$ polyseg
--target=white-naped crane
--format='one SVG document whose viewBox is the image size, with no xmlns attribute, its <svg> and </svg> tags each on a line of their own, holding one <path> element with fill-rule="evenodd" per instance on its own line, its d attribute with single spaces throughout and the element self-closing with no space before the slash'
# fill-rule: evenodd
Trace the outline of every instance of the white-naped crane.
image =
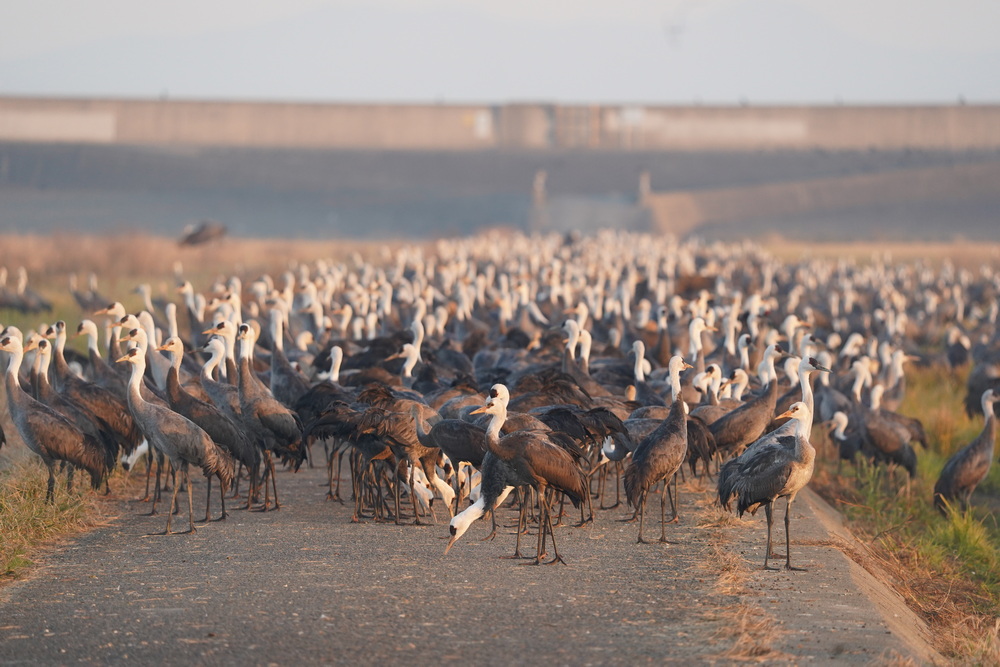
<svg viewBox="0 0 1000 667">
<path fill-rule="evenodd" d="M 501 396 L 509 396 L 506 386 L 499 384 L 491 388 L 490 397 L 485 405 L 472 412 L 493 415 L 486 433 L 486 443 L 488 451 L 499 459 L 514 476 L 514 483 L 508 480 L 510 486 L 530 486 L 536 490 L 541 514 L 539 521 L 537 546 L 534 564 L 541 564 L 545 554 L 545 537 L 547 532 L 552 538 L 554 558 L 546 563 L 565 562 L 558 552 L 551 521 L 549 501 L 546 493 L 549 488 L 566 493 L 577 507 L 589 491 L 586 480 L 571 454 L 551 440 L 552 434 L 538 431 L 516 431 L 501 437 L 500 432 L 506 419 L 507 405 Z"/>
<path fill-rule="evenodd" d="M 790 554 L 789 514 L 791 505 L 797 493 L 808 484 L 813 474 L 816 452 L 806 435 L 812 423 L 812 415 L 805 403 L 797 402 L 780 418 L 791 418 L 787 423 L 751 444 L 741 455 L 726 462 L 720 470 L 718 481 L 718 495 L 721 506 L 729 510 L 734 496 L 737 500 L 736 510 L 740 518 L 747 511 L 754 515 L 762 504 L 765 509 L 768 530 L 764 569 L 776 570 L 768 565 L 772 552 L 773 503 L 779 498 L 786 497 L 785 526 L 786 548 L 786 570 L 803 570 L 791 565 Z"/>
</svg>

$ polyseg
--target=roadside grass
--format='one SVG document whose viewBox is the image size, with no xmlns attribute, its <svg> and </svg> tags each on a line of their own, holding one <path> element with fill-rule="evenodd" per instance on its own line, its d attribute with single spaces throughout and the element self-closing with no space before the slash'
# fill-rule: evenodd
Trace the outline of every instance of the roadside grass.
<svg viewBox="0 0 1000 667">
<path fill-rule="evenodd" d="M 832 455 L 817 467 L 813 486 L 845 515 L 853 532 L 868 543 L 873 555 L 890 579 L 889 583 L 904 596 L 910 606 L 929 623 L 937 651 L 964 664 L 1000 664 L 1000 536 L 1000 528 L 990 504 L 996 502 L 996 489 L 1000 487 L 1000 466 L 995 466 L 973 499 L 973 506 L 965 511 L 950 510 L 946 517 L 937 511 L 932 502 L 933 487 L 948 457 L 976 437 L 982 429 L 982 417 L 968 419 L 961 404 L 965 393 L 964 377 L 956 377 L 942 367 L 911 368 L 907 376 L 907 394 L 899 412 L 921 418 L 928 437 L 928 451 L 918 450 L 918 473 L 905 491 L 905 471 L 897 470 L 891 482 L 885 469 L 861 461 L 854 467 L 845 464 L 838 476 Z M 822 437 L 816 437 L 822 452 L 825 446 Z"/>
<path fill-rule="evenodd" d="M 25 460 L 12 465 L 0 471 L 0 582 L 7 578 L 15 577 L 34 564 L 38 548 L 55 539 L 67 537 L 100 524 L 105 517 L 105 511 L 97 497 L 82 479 L 78 479 L 72 492 L 66 490 L 65 475 L 57 475 L 54 502 L 50 504 L 45 502 L 47 479 L 47 470 L 36 461 Z"/>
</svg>

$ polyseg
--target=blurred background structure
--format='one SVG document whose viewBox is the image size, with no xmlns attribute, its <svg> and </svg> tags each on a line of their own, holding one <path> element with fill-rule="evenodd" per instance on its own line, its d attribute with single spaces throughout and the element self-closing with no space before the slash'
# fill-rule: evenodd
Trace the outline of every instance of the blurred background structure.
<svg viewBox="0 0 1000 667">
<path fill-rule="evenodd" d="M 507 2 L 298 0 L 254 6 L 223 0 L 207 8 L 184 1 L 142 12 L 121 0 L 98 0 L 83 7 L 1 1 L 7 19 L 0 29 L 0 230 L 20 232 L 145 230 L 176 237 L 184 226 L 206 218 L 218 220 L 235 236 L 421 237 L 470 232 L 489 225 L 583 231 L 606 226 L 725 236 L 782 233 L 804 238 L 1000 239 L 1000 50 L 987 27 L 1000 22 L 1000 8 L 973 0 L 921 3 L 800 0 L 684 0 L 663 3 Z"/>
</svg>

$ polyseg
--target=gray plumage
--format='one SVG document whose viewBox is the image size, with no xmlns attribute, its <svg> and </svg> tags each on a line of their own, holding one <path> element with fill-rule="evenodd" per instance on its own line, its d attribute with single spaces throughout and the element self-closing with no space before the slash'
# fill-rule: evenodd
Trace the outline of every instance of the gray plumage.
<svg viewBox="0 0 1000 667">
<path fill-rule="evenodd" d="M 720 505 L 729 510 L 733 497 L 737 498 L 736 512 L 741 516 L 748 510 L 753 515 L 762 504 L 767 514 L 768 533 L 764 567 L 769 570 L 768 561 L 771 555 L 771 530 L 773 521 L 772 510 L 774 501 L 784 496 L 787 500 L 785 518 L 786 550 L 786 569 L 796 569 L 790 563 L 789 511 L 797 492 L 807 485 L 812 476 L 815 462 L 815 450 L 805 435 L 811 425 L 812 416 L 805 403 L 797 402 L 781 417 L 792 417 L 789 422 L 751 444 L 742 454 L 723 465 L 718 478 L 718 494 Z"/>
<path fill-rule="evenodd" d="M 55 479 L 54 467 L 56 461 L 63 461 L 87 471 L 91 478 L 91 486 L 96 489 L 108 471 L 105 459 L 101 454 L 99 445 L 66 418 L 47 406 L 37 401 L 22 390 L 18 375 L 23 357 L 23 349 L 20 339 L 9 335 L 0 340 L 0 351 L 9 352 L 10 358 L 5 380 L 10 415 L 22 439 L 29 448 L 42 459 L 48 470 L 46 501 L 53 502 Z"/>
<path fill-rule="evenodd" d="M 132 364 L 128 393 L 129 407 L 141 431 L 152 447 L 163 453 L 170 461 L 174 468 L 182 473 L 188 490 L 190 531 L 194 532 L 192 497 L 192 489 L 189 477 L 189 466 L 194 465 L 200 468 L 206 477 L 218 476 L 222 492 L 224 513 L 224 493 L 234 477 L 234 462 L 224 451 L 217 447 L 208 434 L 188 419 L 166 407 L 145 401 L 140 394 L 139 387 L 145 368 L 145 355 L 137 348 L 133 348 L 117 361 Z M 170 533 L 171 518 L 179 484 L 174 484 L 173 495 L 168 509 L 166 533 Z"/>
<path fill-rule="evenodd" d="M 994 413 L 993 405 L 1000 400 L 1000 395 L 989 388 L 983 394 L 981 401 L 985 421 L 983 429 L 973 441 L 953 455 L 946 463 L 934 487 L 934 504 L 944 514 L 947 504 L 956 502 L 963 511 L 969 504 L 973 491 L 989 472 L 994 455 L 997 426 L 997 418 Z"/>
</svg>

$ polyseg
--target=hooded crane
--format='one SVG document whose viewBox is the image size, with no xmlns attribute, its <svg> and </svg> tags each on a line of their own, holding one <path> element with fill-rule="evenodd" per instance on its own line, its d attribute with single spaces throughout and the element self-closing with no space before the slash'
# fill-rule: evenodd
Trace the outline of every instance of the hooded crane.
<svg viewBox="0 0 1000 667">
<path fill-rule="evenodd" d="M 786 570 L 803 570 L 790 564 L 789 511 L 797 492 L 807 485 L 813 474 L 816 451 L 806 436 L 813 417 L 804 402 L 796 402 L 781 418 L 790 417 L 790 421 L 750 445 L 743 453 L 722 466 L 718 481 L 718 491 L 720 504 L 728 510 L 734 496 L 738 498 L 736 510 L 741 518 L 748 509 L 753 515 L 762 504 L 765 508 L 768 532 L 764 569 L 773 570 L 767 563 L 771 555 L 773 512 L 773 502 L 782 496 L 787 500 L 785 516 L 786 556 Z"/>
<path fill-rule="evenodd" d="M 262 436 L 265 444 L 264 461 L 265 465 L 264 478 L 264 510 L 268 510 L 269 498 L 268 476 L 275 495 L 275 509 L 279 509 L 272 452 L 284 458 L 292 458 L 296 471 L 305 457 L 305 449 L 301 446 L 302 430 L 296 415 L 273 397 L 268 390 L 255 379 L 250 363 L 255 337 L 253 329 L 246 324 L 240 325 L 238 338 L 241 342 L 238 369 L 238 392 L 241 412 L 246 427 Z"/>
<path fill-rule="evenodd" d="M 204 402 L 188 393 L 180 382 L 179 374 L 184 345 L 179 337 L 171 337 L 162 345 L 156 348 L 156 351 L 167 351 L 171 356 L 171 365 L 166 376 L 166 393 L 171 409 L 189 419 L 207 433 L 218 446 L 222 448 L 249 470 L 259 470 L 260 453 L 236 422 L 214 405 Z M 207 498 L 210 498 L 211 478 L 209 476 Z M 224 508 L 220 519 L 224 519 L 228 516 Z M 205 522 L 209 520 L 209 513 L 207 505 Z"/>
<path fill-rule="evenodd" d="M 208 434 L 188 419 L 168 408 L 145 401 L 140 394 L 139 385 L 145 371 L 145 354 L 138 348 L 134 348 L 116 361 L 131 363 L 131 373 L 128 388 L 128 399 L 129 407 L 143 434 L 151 445 L 168 457 L 174 469 L 180 471 L 187 487 L 189 510 L 189 532 L 194 532 L 192 489 L 189 473 L 189 465 L 193 464 L 201 468 L 206 478 L 213 475 L 219 477 L 222 511 L 225 516 L 225 493 L 234 476 L 234 462 L 228 454 L 216 446 Z M 179 486 L 176 482 L 173 486 L 171 502 L 168 508 L 165 534 L 171 534 L 171 520 Z"/>
<path fill-rule="evenodd" d="M 46 502 L 52 503 L 54 499 L 55 473 L 55 461 L 65 461 L 74 466 L 87 470 L 91 478 L 91 487 L 97 489 L 109 470 L 99 444 L 63 416 L 31 397 L 22 390 L 18 376 L 23 359 L 22 341 L 14 335 L 6 335 L 0 341 L 0 350 L 10 355 L 5 379 L 9 411 L 19 434 L 27 446 L 42 459 L 48 470 Z"/>
<path fill-rule="evenodd" d="M 764 357 L 760 365 L 762 379 L 766 379 L 767 383 L 761 394 L 729 412 L 710 425 L 709 429 L 716 440 L 718 451 L 740 453 L 744 447 L 760 438 L 764 433 L 773 416 L 778 396 L 777 392 L 778 384 L 773 362 L 783 353 L 777 344 L 772 344 L 765 349 Z"/>
<path fill-rule="evenodd" d="M 507 406 L 503 396 L 510 396 L 506 386 L 499 384 L 491 387 L 490 398 L 485 405 L 472 412 L 493 415 L 486 433 L 486 443 L 488 451 L 499 460 L 514 479 L 508 478 L 507 486 L 529 485 L 537 491 L 541 513 L 538 531 L 538 542 L 534 564 L 540 564 L 545 554 L 544 537 L 547 532 L 552 538 L 554 558 L 546 563 L 565 562 L 558 553 L 554 536 L 546 492 L 549 487 L 567 494 L 577 508 L 588 491 L 585 477 L 575 463 L 572 455 L 551 440 L 552 433 L 534 431 L 517 431 L 501 437 L 500 432 L 506 418 Z"/>
<path fill-rule="evenodd" d="M 118 447 L 113 434 L 96 418 L 78 405 L 68 400 L 53 389 L 49 383 L 47 374 L 51 357 L 51 347 L 47 339 L 36 337 L 23 347 L 25 351 L 35 349 L 36 353 L 33 366 L 31 380 L 36 399 L 68 419 L 89 438 L 84 438 L 85 447 L 96 442 L 100 447 L 100 453 L 104 458 L 106 471 L 110 472 L 114 468 Z M 75 468 L 71 466 L 68 472 L 67 487 L 71 488 Z M 105 475 L 106 491 L 108 482 Z"/>
<path fill-rule="evenodd" d="M 946 515 L 947 504 L 957 500 L 963 510 L 968 507 L 972 493 L 980 482 L 986 477 L 992 464 L 997 430 L 997 418 L 993 407 L 996 402 L 1000 401 L 1000 393 L 988 388 L 982 395 L 981 404 L 985 420 L 983 430 L 971 443 L 960 450 L 947 461 L 934 488 L 934 504 L 942 513 Z"/>
<path fill-rule="evenodd" d="M 644 543 L 643 536 L 644 510 L 648 491 L 660 481 L 664 480 L 664 490 L 661 499 L 661 533 L 660 542 L 667 542 L 665 535 L 665 502 L 669 495 L 673 514 L 672 522 L 677 520 L 676 492 L 676 473 L 684 462 L 687 452 L 687 419 L 681 392 L 680 372 L 686 368 L 692 368 L 679 356 L 673 356 L 668 365 L 672 394 L 672 402 L 669 414 L 656 429 L 641 441 L 633 452 L 631 465 L 625 470 L 624 485 L 629 503 L 639 509 L 639 528 L 638 543 Z M 670 487 L 671 477 L 675 483 L 675 493 L 671 496 Z"/>
</svg>

